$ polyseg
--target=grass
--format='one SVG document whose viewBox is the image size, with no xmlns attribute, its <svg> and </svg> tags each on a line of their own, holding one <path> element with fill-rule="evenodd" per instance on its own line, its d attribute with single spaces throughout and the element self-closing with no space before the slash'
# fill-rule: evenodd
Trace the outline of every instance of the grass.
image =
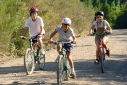
<svg viewBox="0 0 127 85">
<path fill-rule="evenodd" d="M 87 34 L 91 24 L 92 18 L 93 20 L 94 10 L 91 8 L 85 7 L 83 3 L 78 0 L 37 0 L 39 1 L 33 0 L 1 0 L 0 3 L 1 10 L 0 11 L 0 37 L 0 49 L 3 49 L 3 52 L 9 52 L 13 55 L 15 55 L 19 56 L 23 55 L 26 47 L 28 47 L 28 43 L 25 42 L 25 43 L 19 39 L 19 35 L 20 36 L 26 20 L 29 16 L 29 8 L 33 6 L 34 6 L 38 7 L 39 11 L 39 16 L 41 16 L 42 17 L 44 21 L 46 34 L 45 39 L 46 40 L 50 37 L 49 36 L 54 30 L 57 26 L 61 25 L 61 20 L 65 17 L 69 17 L 72 21 L 72 25 L 71 25 L 74 30 L 76 34 L 76 36 L 86 35 Z M 47 42 L 47 41 L 45 41 L 45 45 Z M 28 32 L 26 35 L 28 36 Z M 56 40 L 56 37 L 55 38 Z"/>
</svg>

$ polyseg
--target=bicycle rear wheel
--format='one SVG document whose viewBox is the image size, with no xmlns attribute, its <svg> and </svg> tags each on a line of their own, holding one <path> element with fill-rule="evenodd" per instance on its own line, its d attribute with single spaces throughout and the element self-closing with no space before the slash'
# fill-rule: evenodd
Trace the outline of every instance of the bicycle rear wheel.
<svg viewBox="0 0 127 85">
<path fill-rule="evenodd" d="M 57 85 L 62 85 L 63 79 L 63 71 L 64 73 L 63 64 L 63 60 L 62 55 L 59 55 L 57 67 Z"/>
<path fill-rule="evenodd" d="M 45 54 L 41 55 L 40 54 L 38 61 L 38 66 L 40 70 L 43 70 L 45 65 Z"/>
<path fill-rule="evenodd" d="M 102 48 L 100 48 L 100 58 L 101 68 L 101 72 L 104 73 L 104 52 Z"/>
<path fill-rule="evenodd" d="M 32 48 L 27 48 L 24 58 L 24 64 L 25 70 L 27 75 L 32 73 L 35 67 L 34 64 L 34 55 L 32 50 L 30 49 Z"/>
<path fill-rule="evenodd" d="M 69 60 L 66 60 L 66 64 L 67 68 L 65 71 L 66 80 L 68 81 L 69 80 L 70 72 L 70 65 L 68 61 Z"/>
</svg>

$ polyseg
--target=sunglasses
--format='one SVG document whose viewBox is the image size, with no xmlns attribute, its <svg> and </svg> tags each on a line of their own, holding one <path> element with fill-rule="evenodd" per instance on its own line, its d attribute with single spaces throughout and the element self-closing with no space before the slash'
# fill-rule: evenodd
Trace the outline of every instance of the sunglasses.
<svg viewBox="0 0 127 85">
<path fill-rule="evenodd" d="M 66 25 L 70 25 L 68 24 L 63 24 Z"/>
</svg>

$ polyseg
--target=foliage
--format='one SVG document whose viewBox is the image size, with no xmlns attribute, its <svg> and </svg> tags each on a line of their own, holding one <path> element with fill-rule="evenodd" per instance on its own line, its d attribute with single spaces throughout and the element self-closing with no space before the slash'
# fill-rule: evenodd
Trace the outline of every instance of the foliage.
<svg viewBox="0 0 127 85">
<path fill-rule="evenodd" d="M 127 12 L 126 6 L 126 2 L 125 4 L 126 0 L 90 0 L 91 1 L 90 3 L 92 3 L 93 8 L 94 6 L 95 11 L 96 11 L 100 10 L 104 12 L 105 15 L 104 16 L 105 19 L 110 23 L 111 27 L 115 29 L 115 28 L 119 29 L 117 28 L 122 29 L 123 29 L 127 28 L 126 23 L 127 22 L 126 19 L 124 19 L 126 16 L 126 10 Z M 79 0 L 81 1 L 86 3 L 85 4 L 87 4 L 88 7 L 91 7 L 88 5 L 92 5 L 85 2 L 88 2 L 86 1 L 90 1 L 89 0 Z M 121 25 L 118 25 L 119 24 Z"/>
<path fill-rule="evenodd" d="M 91 22 L 94 16 L 94 11 L 102 10 L 105 14 L 105 18 L 115 30 L 116 27 L 118 29 L 127 28 L 127 19 L 124 18 L 127 18 L 127 3 L 124 2 L 127 0 L 67 0 L 69 1 L 63 0 L 37 0 L 39 1 L 33 0 L 0 0 L 0 9 L 1 7 L 0 14 L 0 38 L 0 51 L 3 52 L 7 52 L 7 51 L 11 53 L 12 54 L 10 55 L 19 56 L 23 55 L 26 48 L 27 46 L 28 48 L 28 42 L 23 41 L 19 39 L 19 35 L 20 36 L 24 26 L 26 20 L 29 16 L 29 8 L 33 6 L 34 6 L 38 7 L 39 11 L 39 16 L 41 16 L 43 18 L 45 26 L 46 34 L 45 38 L 44 45 L 47 46 L 47 40 L 48 40 L 50 35 L 54 30 L 57 26 L 61 25 L 61 22 L 62 18 L 67 17 L 71 18 L 72 22 L 72 27 L 74 30 L 76 34 L 76 36 L 85 35 L 86 35 L 89 30 L 89 28 L 91 24 Z M 25 36 L 29 36 L 29 35 L 28 31 Z M 57 37 L 56 35 L 55 39 Z"/>
<path fill-rule="evenodd" d="M 127 28 L 127 8 L 126 10 L 127 6 L 127 1 L 122 7 L 120 12 L 115 23 L 115 28 L 117 29 L 122 28 L 120 29 L 124 28 L 123 29 Z"/>
<path fill-rule="evenodd" d="M 3 49 L 4 47 L 3 51 L 9 51 L 13 54 L 12 55 L 16 52 L 13 52 L 18 50 L 15 48 L 19 47 L 15 45 L 19 45 L 17 44 L 18 30 L 19 30 L 21 26 L 24 21 L 23 22 L 25 15 L 24 17 L 25 13 L 25 9 L 23 8 L 27 5 L 23 2 L 21 1 L 23 0 L 17 0 L 19 1 L 15 0 L 1 0 L 0 3 L 1 10 L 0 11 L 0 27 L 1 33 L 0 31 L 1 36 L 0 38 L 1 46 L 4 46 Z M 23 21 L 18 21 L 21 20 Z M 14 34 L 15 32 L 15 36 Z"/>
<path fill-rule="evenodd" d="M 45 39 L 48 39 L 49 39 L 49 36 L 54 30 L 57 26 L 61 25 L 61 22 L 62 18 L 67 17 L 71 18 L 72 22 L 72 28 L 74 28 L 74 30 L 77 36 L 82 34 L 85 35 L 89 28 L 90 27 L 94 10 L 85 6 L 84 5 L 84 4 L 79 1 L 81 0 L 67 0 L 69 1 L 63 0 L 0 0 L 0 9 L 1 7 L 0 14 L 0 36 L 1 34 L 0 41 L 0 49 L 4 48 L 3 52 L 7 52 L 8 51 L 12 54 L 10 55 L 15 55 L 19 56 L 23 55 L 26 47 L 28 47 L 28 42 L 23 41 L 19 39 L 19 35 L 20 36 L 24 26 L 26 20 L 29 16 L 29 8 L 33 6 L 34 6 L 38 7 L 39 11 L 39 15 L 43 18 L 45 26 L 46 34 Z M 24 36 L 28 36 L 29 35 L 28 31 L 27 34 Z M 46 43 L 48 42 L 45 40 L 45 44 Z"/>
</svg>

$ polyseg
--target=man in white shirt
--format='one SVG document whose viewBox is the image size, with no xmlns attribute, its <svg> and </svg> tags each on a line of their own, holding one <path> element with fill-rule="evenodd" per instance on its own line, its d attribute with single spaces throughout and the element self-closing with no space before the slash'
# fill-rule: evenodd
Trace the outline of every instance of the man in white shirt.
<svg viewBox="0 0 127 85">
<path fill-rule="evenodd" d="M 40 47 L 41 54 L 42 52 L 44 54 L 45 53 L 43 49 L 43 43 L 42 39 L 43 39 L 45 34 L 44 25 L 42 18 L 39 16 L 38 15 L 38 9 L 36 7 L 32 7 L 30 10 L 30 16 L 27 20 L 23 31 L 21 36 L 19 37 L 22 38 L 23 38 L 28 28 L 29 30 L 30 37 L 36 37 L 39 45 Z"/>
</svg>

